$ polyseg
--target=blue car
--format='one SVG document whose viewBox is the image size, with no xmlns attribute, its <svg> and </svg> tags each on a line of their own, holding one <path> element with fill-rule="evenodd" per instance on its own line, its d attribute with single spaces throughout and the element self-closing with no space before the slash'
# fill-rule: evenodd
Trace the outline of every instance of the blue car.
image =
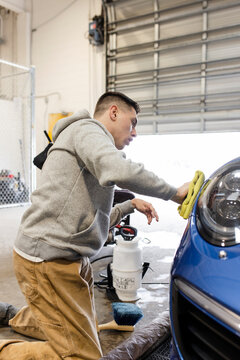
<svg viewBox="0 0 240 360">
<path fill-rule="evenodd" d="M 170 301 L 170 314 L 172 335 L 171 360 L 240 360 L 240 354 L 240 157 L 224 165 L 215 172 L 203 185 L 200 191 L 178 249 L 175 256 L 171 272 Z"/>
</svg>

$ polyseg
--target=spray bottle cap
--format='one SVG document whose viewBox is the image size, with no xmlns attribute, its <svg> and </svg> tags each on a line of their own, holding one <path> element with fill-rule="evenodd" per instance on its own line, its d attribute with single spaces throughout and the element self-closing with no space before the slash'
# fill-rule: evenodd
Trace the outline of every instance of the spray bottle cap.
<svg viewBox="0 0 240 360">
<path fill-rule="evenodd" d="M 133 240 L 137 235 L 137 229 L 131 226 L 130 226 L 126 225 L 128 226 L 124 226 L 120 228 L 120 234 L 123 238 L 124 240 L 129 241 Z"/>
</svg>

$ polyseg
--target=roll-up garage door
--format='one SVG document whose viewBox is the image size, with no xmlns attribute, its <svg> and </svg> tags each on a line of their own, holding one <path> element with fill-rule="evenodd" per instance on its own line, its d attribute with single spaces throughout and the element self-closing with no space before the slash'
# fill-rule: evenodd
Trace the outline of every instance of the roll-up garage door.
<svg viewBox="0 0 240 360">
<path fill-rule="evenodd" d="M 240 131 L 240 0 L 216 0 L 202 1 L 194 0 L 118 0 L 112 1 L 104 0 L 106 24 L 105 28 L 106 42 L 106 90 L 111 91 L 119 91 L 124 93 L 138 101 L 141 107 L 139 118 L 138 133 L 147 134 L 215 132 L 222 131 Z"/>
</svg>

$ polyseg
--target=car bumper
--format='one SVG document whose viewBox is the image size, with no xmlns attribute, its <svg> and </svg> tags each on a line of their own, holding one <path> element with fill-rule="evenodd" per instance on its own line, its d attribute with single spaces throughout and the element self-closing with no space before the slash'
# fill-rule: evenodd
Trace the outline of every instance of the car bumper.
<svg viewBox="0 0 240 360">
<path fill-rule="evenodd" d="M 240 316 L 226 308 L 193 286 L 179 278 L 174 278 L 171 284 L 171 320 L 173 340 L 174 343 L 172 349 L 171 360 L 179 359 L 190 360 L 195 358 L 204 360 L 209 359 L 240 359 Z"/>
</svg>

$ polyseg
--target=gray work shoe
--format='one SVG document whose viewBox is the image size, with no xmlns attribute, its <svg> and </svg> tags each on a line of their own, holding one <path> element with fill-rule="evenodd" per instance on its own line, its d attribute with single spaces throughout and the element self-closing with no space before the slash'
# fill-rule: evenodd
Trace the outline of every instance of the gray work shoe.
<svg viewBox="0 0 240 360">
<path fill-rule="evenodd" d="M 9 320 L 13 318 L 15 316 L 19 309 L 18 309 L 14 306 L 10 304 L 2 302 L 0 302 L 0 325 L 8 325 Z"/>
</svg>

